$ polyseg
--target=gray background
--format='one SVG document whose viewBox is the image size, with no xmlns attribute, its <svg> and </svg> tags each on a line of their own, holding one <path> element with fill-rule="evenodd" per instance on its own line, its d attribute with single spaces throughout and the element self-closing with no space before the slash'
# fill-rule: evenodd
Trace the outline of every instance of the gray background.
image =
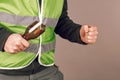
<svg viewBox="0 0 120 80">
<path fill-rule="evenodd" d="M 65 78 L 65 80 L 120 80 L 120 37 L 120 0 L 68 0 L 68 6 L 69 10 L 68 10 L 70 18 L 77 23 L 84 24 L 90 24 L 94 25 L 98 27 L 99 34 L 98 39 L 96 44 L 92 45 L 85 46 L 74 43 L 72 43 L 57 36 L 56 56 L 56 62 L 59 66 L 59 67 L 64 74 Z"/>
</svg>

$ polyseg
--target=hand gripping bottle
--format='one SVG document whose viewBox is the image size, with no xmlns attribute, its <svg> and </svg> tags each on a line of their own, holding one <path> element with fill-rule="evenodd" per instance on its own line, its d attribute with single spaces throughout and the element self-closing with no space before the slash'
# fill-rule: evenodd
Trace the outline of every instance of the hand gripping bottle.
<svg viewBox="0 0 120 80">
<path fill-rule="evenodd" d="M 31 25 L 28 26 L 25 32 L 22 36 L 23 38 L 27 40 L 34 39 L 41 35 L 45 30 L 45 25 L 38 23 L 38 21 L 33 22 Z"/>
</svg>

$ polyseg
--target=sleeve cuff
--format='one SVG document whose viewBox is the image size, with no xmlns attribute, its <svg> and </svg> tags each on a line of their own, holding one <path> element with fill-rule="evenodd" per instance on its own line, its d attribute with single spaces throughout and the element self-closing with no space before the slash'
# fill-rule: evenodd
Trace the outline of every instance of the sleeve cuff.
<svg viewBox="0 0 120 80">
<path fill-rule="evenodd" d="M 0 43 L 0 51 L 4 51 L 4 46 L 6 41 L 10 34 L 11 34 L 13 33 L 6 30 L 7 29 L 2 29 L 0 32 L 0 38 L 1 36 Z"/>
</svg>

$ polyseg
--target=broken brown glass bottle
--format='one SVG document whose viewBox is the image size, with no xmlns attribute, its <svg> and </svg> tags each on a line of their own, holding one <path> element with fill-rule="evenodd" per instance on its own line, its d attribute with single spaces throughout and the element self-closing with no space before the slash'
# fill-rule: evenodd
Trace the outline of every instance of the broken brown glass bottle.
<svg viewBox="0 0 120 80">
<path fill-rule="evenodd" d="M 34 22 L 30 25 L 27 27 L 25 33 L 21 36 L 25 39 L 28 40 L 37 38 L 39 36 L 44 32 L 45 32 L 45 25 L 37 23 L 39 22 L 37 21 Z"/>
</svg>

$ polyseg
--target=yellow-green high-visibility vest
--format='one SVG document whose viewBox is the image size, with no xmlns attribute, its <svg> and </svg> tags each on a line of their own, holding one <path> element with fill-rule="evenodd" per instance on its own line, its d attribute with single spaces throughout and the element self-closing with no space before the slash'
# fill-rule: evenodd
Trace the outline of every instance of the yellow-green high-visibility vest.
<svg viewBox="0 0 120 80">
<path fill-rule="evenodd" d="M 24 51 L 20 52 L 16 54 L 12 54 L 5 52 L 0 51 L 0 69 L 18 69 L 23 68 L 27 66 L 31 63 L 32 63 L 34 59 L 38 58 L 38 62 L 42 65 L 45 66 L 49 66 L 54 65 L 54 61 L 55 43 L 56 39 L 54 30 L 57 23 L 62 12 L 62 11 L 64 0 L 42 0 L 42 8 L 39 5 L 39 0 L 0 0 L 0 23 L 1 27 L 5 28 L 8 30 L 13 32 L 14 33 L 18 33 L 23 34 L 25 31 L 26 27 L 36 20 L 41 20 L 39 19 L 41 18 L 43 24 L 46 25 L 46 28 L 44 33 L 39 37 L 35 39 L 30 40 L 30 46 Z M 43 15 L 40 18 L 40 13 Z M 42 11 L 40 12 L 40 9 L 42 9 Z"/>
</svg>

